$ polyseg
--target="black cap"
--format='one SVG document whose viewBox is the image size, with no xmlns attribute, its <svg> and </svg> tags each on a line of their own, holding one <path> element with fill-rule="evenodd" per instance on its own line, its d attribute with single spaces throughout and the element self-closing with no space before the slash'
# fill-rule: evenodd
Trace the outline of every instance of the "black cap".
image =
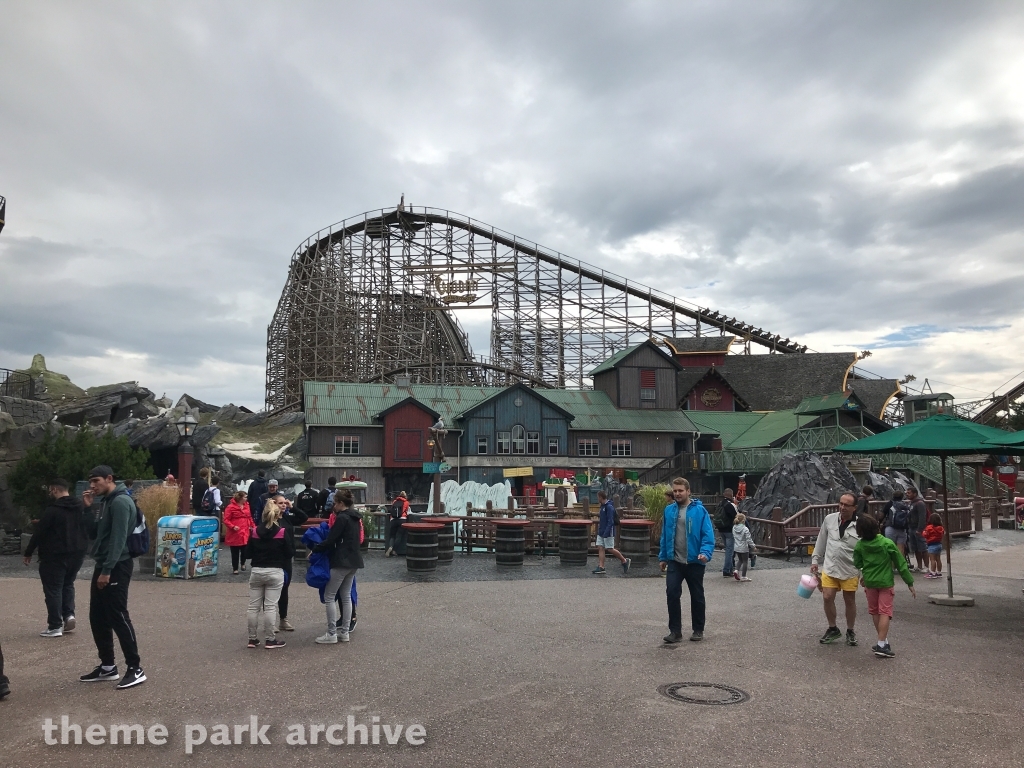
<svg viewBox="0 0 1024 768">
<path fill-rule="evenodd" d="M 111 467 L 107 465 L 98 465 L 92 469 L 88 475 L 89 479 L 96 478 L 101 478 L 112 477 L 114 473 Z"/>
</svg>

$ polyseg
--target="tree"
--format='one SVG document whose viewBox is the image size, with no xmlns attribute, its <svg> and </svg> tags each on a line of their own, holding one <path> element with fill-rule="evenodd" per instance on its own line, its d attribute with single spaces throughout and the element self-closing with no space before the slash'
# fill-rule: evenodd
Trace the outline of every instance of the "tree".
<svg viewBox="0 0 1024 768">
<path fill-rule="evenodd" d="M 67 430 L 62 427 L 56 431 L 47 431 L 43 443 L 28 450 L 9 476 L 9 483 L 15 504 L 34 516 L 47 504 L 47 483 L 54 478 L 62 478 L 72 484 L 87 478 L 88 472 L 97 465 L 106 464 L 113 468 L 115 478 L 150 479 L 154 477 L 150 461 L 150 452 L 144 448 L 132 449 L 126 437 L 115 437 L 109 428 L 99 435 L 95 431 L 82 428 L 69 437 Z"/>
</svg>

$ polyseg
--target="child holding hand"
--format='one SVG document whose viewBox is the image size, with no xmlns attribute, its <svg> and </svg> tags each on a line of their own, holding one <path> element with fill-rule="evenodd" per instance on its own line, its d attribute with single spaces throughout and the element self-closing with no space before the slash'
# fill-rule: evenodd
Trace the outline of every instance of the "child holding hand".
<svg viewBox="0 0 1024 768">
<path fill-rule="evenodd" d="M 943 542 L 945 534 L 944 528 L 941 524 L 941 516 L 934 512 L 929 519 L 929 523 L 921 533 L 927 546 L 928 564 L 928 571 L 924 577 L 934 579 L 942 577 L 942 564 L 941 559 Z"/>
<path fill-rule="evenodd" d="M 893 616 L 894 592 L 893 568 L 897 568 L 915 600 L 914 578 L 908 568 L 906 559 L 893 541 L 879 534 L 879 524 L 872 515 L 862 515 L 857 519 L 856 530 L 860 539 L 853 550 L 854 566 L 861 571 L 861 583 L 865 590 L 870 614 L 877 631 L 878 642 L 871 650 L 879 658 L 891 658 L 895 656 L 887 637 L 890 623 Z"/>
</svg>

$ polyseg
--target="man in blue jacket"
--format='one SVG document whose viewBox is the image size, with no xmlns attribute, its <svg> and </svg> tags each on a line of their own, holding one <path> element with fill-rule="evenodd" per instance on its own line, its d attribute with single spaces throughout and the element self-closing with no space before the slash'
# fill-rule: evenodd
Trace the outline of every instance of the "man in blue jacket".
<svg viewBox="0 0 1024 768">
<path fill-rule="evenodd" d="M 664 512 L 659 558 L 663 570 L 667 569 L 666 587 L 669 621 L 669 633 L 663 640 L 671 645 L 682 640 L 681 605 L 682 583 L 686 582 L 690 594 L 692 630 L 690 641 L 702 641 L 705 622 L 705 601 L 703 581 L 706 565 L 712 557 L 715 543 L 714 530 L 709 513 L 699 499 L 692 499 L 689 482 L 684 478 L 675 478 L 672 483 L 673 502 L 667 505 Z"/>
</svg>

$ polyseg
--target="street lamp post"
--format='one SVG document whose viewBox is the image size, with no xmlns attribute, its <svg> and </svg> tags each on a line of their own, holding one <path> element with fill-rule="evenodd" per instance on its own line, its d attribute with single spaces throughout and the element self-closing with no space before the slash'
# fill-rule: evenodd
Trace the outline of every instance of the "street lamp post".
<svg viewBox="0 0 1024 768">
<path fill-rule="evenodd" d="M 180 488 L 178 511 L 180 515 L 189 515 L 189 506 L 191 498 L 191 474 L 194 451 L 190 439 L 194 433 L 198 422 L 187 409 L 184 414 L 174 423 L 179 435 L 178 456 L 178 480 Z"/>
</svg>

